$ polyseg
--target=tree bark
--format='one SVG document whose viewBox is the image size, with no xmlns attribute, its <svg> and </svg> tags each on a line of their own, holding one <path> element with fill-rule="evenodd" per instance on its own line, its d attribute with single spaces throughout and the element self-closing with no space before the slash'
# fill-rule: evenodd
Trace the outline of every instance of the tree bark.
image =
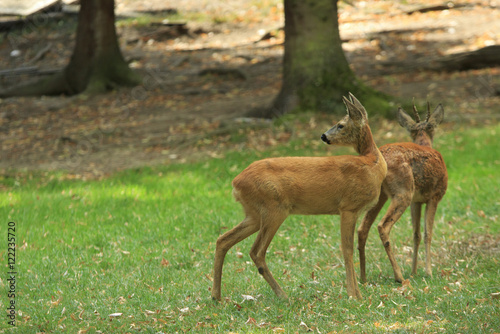
<svg viewBox="0 0 500 334">
<path fill-rule="evenodd" d="M 96 93 L 104 92 L 116 86 L 124 85 L 129 86 L 140 83 L 140 78 L 128 66 L 121 53 L 117 38 L 115 26 L 114 0 L 82 0 L 78 20 L 75 48 L 69 63 L 63 71 L 40 81 L 19 87 L 15 87 L 0 96 L 54 95 L 63 94 L 71 95 L 83 92 Z"/>
<path fill-rule="evenodd" d="M 284 0 L 285 22 L 285 43 L 282 87 L 271 108 L 259 111 L 257 116 L 266 117 L 277 117 L 294 110 L 308 110 L 332 112 L 345 112 L 342 102 L 342 96 L 350 92 L 361 98 L 365 95 L 376 93 L 361 83 L 350 68 L 343 51 L 339 31 L 337 7 L 337 0 Z"/>
</svg>

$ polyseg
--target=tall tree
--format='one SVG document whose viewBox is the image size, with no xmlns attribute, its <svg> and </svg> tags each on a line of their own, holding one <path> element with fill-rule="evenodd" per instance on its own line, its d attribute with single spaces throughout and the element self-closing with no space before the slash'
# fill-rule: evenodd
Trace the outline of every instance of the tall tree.
<svg viewBox="0 0 500 334">
<path fill-rule="evenodd" d="M 337 0 L 284 0 L 285 24 L 285 39 L 282 87 L 271 108 L 265 111 L 263 116 L 272 117 L 277 117 L 297 108 L 304 110 L 314 110 L 334 112 L 345 108 L 340 106 L 343 96 L 350 92 L 354 93 L 369 108 L 375 103 L 380 104 L 384 103 L 382 96 L 360 82 L 350 68 L 343 51 L 339 31 L 337 4 Z"/>
<path fill-rule="evenodd" d="M 81 7 L 79 13 L 75 47 L 70 61 L 63 71 L 43 80 L 20 87 L 15 87 L 1 94 L 5 96 L 46 95 L 66 94 L 70 95 L 80 93 L 84 91 L 95 92 L 102 92 L 119 85 L 137 85 L 140 81 L 139 76 L 130 69 L 123 57 L 119 47 L 115 26 L 114 0 L 81 0 Z"/>
</svg>

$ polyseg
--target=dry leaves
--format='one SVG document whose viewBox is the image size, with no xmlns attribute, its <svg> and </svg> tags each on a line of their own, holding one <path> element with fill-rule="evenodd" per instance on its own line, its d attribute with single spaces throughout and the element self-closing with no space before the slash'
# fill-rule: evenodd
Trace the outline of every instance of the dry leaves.
<svg viewBox="0 0 500 334">
<path fill-rule="evenodd" d="M 108 315 L 108 317 L 113 318 L 121 317 L 123 313 L 118 313 L 119 312 L 115 313 L 112 313 Z"/>
</svg>

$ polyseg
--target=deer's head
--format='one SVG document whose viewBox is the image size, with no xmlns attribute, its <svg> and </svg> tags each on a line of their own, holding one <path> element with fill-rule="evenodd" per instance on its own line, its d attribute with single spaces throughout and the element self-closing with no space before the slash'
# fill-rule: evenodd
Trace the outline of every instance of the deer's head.
<svg viewBox="0 0 500 334">
<path fill-rule="evenodd" d="M 322 135 L 321 138 L 325 143 L 329 144 L 347 146 L 355 145 L 358 143 L 361 130 L 368 122 L 368 117 L 365 109 L 352 93 L 349 93 L 349 98 L 343 97 L 343 101 L 347 109 L 347 115 L 331 128 Z"/>
<path fill-rule="evenodd" d="M 401 126 L 407 129 L 414 143 L 425 146 L 431 147 L 432 145 L 434 134 L 434 129 L 442 122 L 444 115 L 444 111 L 443 107 L 440 103 L 431 114 L 430 110 L 430 106 L 428 102 L 427 107 L 427 115 L 425 121 L 421 121 L 415 104 L 413 107 L 413 111 L 415 116 L 415 120 L 410 116 L 400 107 L 398 110 L 398 121 Z"/>
</svg>

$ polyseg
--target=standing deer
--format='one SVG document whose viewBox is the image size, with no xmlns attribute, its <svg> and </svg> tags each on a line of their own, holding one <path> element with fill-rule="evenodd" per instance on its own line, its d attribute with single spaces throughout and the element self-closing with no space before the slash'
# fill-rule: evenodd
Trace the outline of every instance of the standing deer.
<svg viewBox="0 0 500 334">
<path fill-rule="evenodd" d="M 446 193 L 448 176 L 445 163 L 440 153 L 431 147 L 435 128 L 443 120 L 444 112 L 442 105 L 438 105 L 431 115 L 428 103 L 426 120 L 421 123 L 416 106 L 413 107 L 416 123 L 402 108 L 398 109 L 398 120 L 400 125 L 407 129 L 413 139 L 413 143 L 397 143 L 385 145 L 379 148 L 387 163 L 388 170 L 386 178 L 383 183 L 378 203 L 366 214 L 358 230 L 358 246 L 360 258 L 360 277 L 362 282 L 366 282 L 365 263 L 365 246 L 370 228 L 387 199 L 391 197 L 391 202 L 386 213 L 378 225 L 379 234 L 394 271 L 395 281 L 403 282 L 403 277 L 400 269 L 395 260 L 389 239 L 391 229 L 401 216 L 407 207 L 411 205 L 411 217 L 413 228 L 413 253 L 412 274 L 416 274 L 417 268 L 418 250 L 421 239 L 420 222 L 422 205 L 426 203 L 425 216 L 425 230 L 424 234 L 426 257 L 425 270 L 427 275 L 432 276 L 430 249 L 435 215 L 438 204 Z"/>
<path fill-rule="evenodd" d="M 365 109 L 353 95 L 349 93 L 349 99 L 343 98 L 348 114 L 320 137 L 325 143 L 354 147 L 360 156 L 304 157 L 293 157 L 271 158 L 254 162 L 239 174 L 232 182 L 234 198 L 241 203 L 245 213 L 245 219 L 238 225 L 218 238 L 216 243 L 213 286 L 211 293 L 213 299 L 220 300 L 222 271 L 225 255 L 231 247 L 258 231 L 256 239 L 250 251 L 250 255 L 258 270 L 278 297 L 287 297 L 272 275 L 265 261 L 266 251 L 276 232 L 287 216 L 294 214 L 317 215 L 323 214 L 340 215 L 341 244 L 346 270 L 347 292 L 349 296 L 361 298 L 354 269 L 353 258 L 354 235 L 357 218 L 376 203 L 379 197 L 382 182 L 387 172 L 387 166 L 373 139 L 372 133 L 368 124 L 368 117 Z"/>
</svg>

